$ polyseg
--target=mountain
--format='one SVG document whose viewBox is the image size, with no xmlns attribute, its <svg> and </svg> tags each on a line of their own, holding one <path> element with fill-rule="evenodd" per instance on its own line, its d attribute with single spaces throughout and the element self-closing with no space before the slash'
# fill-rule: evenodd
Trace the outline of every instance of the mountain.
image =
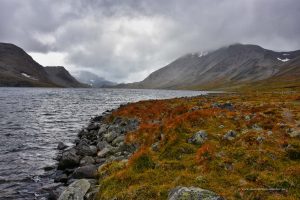
<svg viewBox="0 0 300 200">
<path fill-rule="evenodd" d="M 73 73 L 73 75 L 81 82 L 89 85 L 96 88 L 104 87 L 108 87 L 116 85 L 117 83 L 112 82 L 105 79 L 96 75 L 96 74 L 86 71 L 78 71 Z"/>
<path fill-rule="evenodd" d="M 74 78 L 64 67 L 60 66 L 48 66 L 44 68 L 46 71 L 50 80 L 57 85 L 61 86 L 62 87 L 72 87 L 76 88 L 81 87 L 89 87 L 89 86 L 82 83 L 81 83 Z"/>
<path fill-rule="evenodd" d="M 13 44 L 5 43 L 0 43 L 0 86 L 31 87 L 88 87 L 88 86 L 79 82 L 73 77 L 69 73 L 64 67 L 44 67 L 32 59 L 32 57 L 26 53 L 23 49 Z"/>
<path fill-rule="evenodd" d="M 283 69 L 285 65 L 298 56 L 300 56 L 300 51 L 284 52 L 277 52 L 265 49 L 256 45 L 251 45 L 235 44 L 204 54 L 195 53 L 186 55 L 177 59 L 166 66 L 154 72 L 141 82 L 123 85 L 119 87 L 140 88 L 151 88 L 174 89 L 207 89 L 229 87 L 235 85 L 258 82 L 262 80 L 265 80 L 279 73 L 284 73 Z"/>
<path fill-rule="evenodd" d="M 12 44 L 4 43 L 0 43 L 0 86 L 42 86 L 53 87 L 57 86 L 48 78 L 48 75 L 44 68 L 30 57 L 25 51 L 18 47 Z"/>
</svg>

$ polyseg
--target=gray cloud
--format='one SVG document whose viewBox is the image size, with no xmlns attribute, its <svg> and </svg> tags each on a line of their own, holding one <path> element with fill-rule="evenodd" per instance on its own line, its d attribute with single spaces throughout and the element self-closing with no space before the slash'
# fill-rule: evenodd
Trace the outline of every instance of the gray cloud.
<svg viewBox="0 0 300 200">
<path fill-rule="evenodd" d="M 191 52 L 210 50 L 236 42 L 257 44 L 273 50 L 291 50 L 300 49 L 300 28 L 298 20 L 300 16 L 300 2 L 296 0 L 249 0 L 245 1 L 235 0 L 154 0 L 72 0 L 0 0 L 0 41 L 14 43 L 22 47 L 27 51 L 44 53 L 51 52 L 61 52 L 65 57 L 64 61 L 75 69 L 87 69 L 107 78 L 117 81 L 137 81 L 142 79 L 152 71 L 161 67 L 182 55 Z"/>
</svg>

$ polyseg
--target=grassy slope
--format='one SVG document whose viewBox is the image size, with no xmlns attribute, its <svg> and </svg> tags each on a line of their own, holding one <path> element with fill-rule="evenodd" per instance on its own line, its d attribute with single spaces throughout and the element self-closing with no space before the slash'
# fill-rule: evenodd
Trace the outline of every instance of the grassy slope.
<svg viewBox="0 0 300 200">
<path fill-rule="evenodd" d="M 214 191 L 228 199 L 300 199 L 300 164 L 299 160 L 300 144 L 299 138 L 292 138 L 287 133 L 291 128 L 300 131 L 300 93 L 249 93 L 247 94 L 227 94 L 189 98 L 184 98 L 168 100 L 144 101 L 127 105 L 114 112 L 112 117 L 119 116 L 131 118 L 135 117 L 141 120 L 140 128 L 135 132 L 128 134 L 126 139 L 128 143 L 136 143 L 140 145 L 140 149 L 130 159 L 128 163 L 114 162 L 103 167 L 99 170 L 100 176 L 99 182 L 100 186 L 99 199 L 111 199 L 115 197 L 119 199 L 166 199 L 169 190 L 179 185 L 200 187 Z M 208 140 L 202 145 L 187 144 L 187 139 L 200 129 L 208 132 Z M 223 103 L 228 101 L 234 104 L 234 110 L 230 110 L 212 107 L 213 102 Z M 223 140 L 223 135 L 229 130 L 234 130 L 239 134 L 234 140 L 230 141 Z M 245 191 L 250 188 L 282 188 L 286 190 L 280 192 L 260 191 Z M 158 151 L 153 151 L 150 146 L 157 141 L 161 142 Z M 257 141 L 258 137 L 264 137 L 262 144 Z M 272 130 L 272 134 L 267 133 Z"/>
</svg>

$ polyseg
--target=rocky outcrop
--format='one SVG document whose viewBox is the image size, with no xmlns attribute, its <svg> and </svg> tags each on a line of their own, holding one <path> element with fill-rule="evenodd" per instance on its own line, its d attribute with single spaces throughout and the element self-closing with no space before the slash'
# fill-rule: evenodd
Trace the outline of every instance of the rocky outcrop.
<svg viewBox="0 0 300 200">
<path fill-rule="evenodd" d="M 111 121 L 106 118 L 112 113 L 107 111 L 103 116 L 98 116 L 92 119 L 89 124 L 78 133 L 78 138 L 75 142 L 75 146 L 64 149 L 67 147 L 62 143 L 58 144 L 58 149 L 61 149 L 61 153 L 58 157 L 58 163 L 57 170 L 54 175 L 54 181 L 69 184 L 75 181 L 78 186 L 78 179 L 96 179 L 98 174 L 98 168 L 104 164 L 115 160 L 122 161 L 126 161 L 129 157 L 135 151 L 137 147 L 133 145 L 129 145 L 125 143 L 125 137 L 128 132 L 136 130 L 139 124 L 138 120 L 134 119 L 125 119 L 118 117 Z M 62 195 L 65 193 L 64 198 L 75 199 L 70 197 L 70 196 L 74 189 L 74 185 L 71 184 Z M 90 186 L 92 191 L 96 191 L 96 184 Z M 92 199 L 90 192 L 88 197 Z"/>
<path fill-rule="evenodd" d="M 170 191 L 168 198 L 168 200 L 223 200 L 225 199 L 211 191 L 199 188 L 193 187 L 180 187 L 180 186 Z"/>
</svg>

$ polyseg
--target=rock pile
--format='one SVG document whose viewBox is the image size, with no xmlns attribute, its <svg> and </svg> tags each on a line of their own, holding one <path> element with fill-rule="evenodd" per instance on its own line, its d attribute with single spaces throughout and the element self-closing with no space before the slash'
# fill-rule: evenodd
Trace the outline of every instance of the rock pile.
<svg viewBox="0 0 300 200">
<path fill-rule="evenodd" d="M 62 182 L 68 185 L 79 180 L 85 180 L 80 182 L 86 182 L 86 179 L 97 179 L 97 169 L 102 165 L 108 162 L 116 160 L 127 160 L 137 148 L 135 145 L 129 145 L 125 143 L 125 135 L 129 132 L 136 130 L 139 124 L 139 121 L 135 119 L 127 119 L 116 117 L 112 122 L 108 122 L 107 117 L 110 113 L 106 113 L 106 115 L 97 117 L 92 119 L 86 128 L 83 128 L 78 134 L 78 138 L 75 142 L 75 146 L 67 148 L 63 143 L 59 143 L 58 149 L 62 151 L 58 158 L 58 164 L 57 169 L 54 175 L 54 182 Z M 72 192 L 76 184 L 71 187 Z M 89 197 L 92 195 L 87 193 Z M 91 188 L 93 188 L 92 184 Z"/>
</svg>

